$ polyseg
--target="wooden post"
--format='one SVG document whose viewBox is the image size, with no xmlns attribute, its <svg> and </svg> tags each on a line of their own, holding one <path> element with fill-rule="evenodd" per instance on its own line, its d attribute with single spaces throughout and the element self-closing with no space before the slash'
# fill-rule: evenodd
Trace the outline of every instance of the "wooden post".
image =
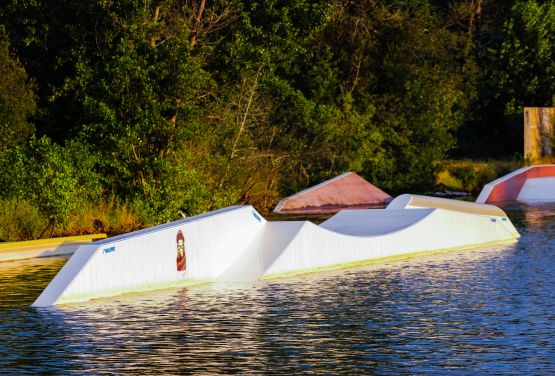
<svg viewBox="0 0 555 376">
<path fill-rule="evenodd" d="M 532 162 L 536 161 L 544 157 L 551 156 L 553 147 L 553 122 L 555 119 L 555 108 L 535 107 L 526 107 L 524 110 L 524 156 Z"/>
</svg>

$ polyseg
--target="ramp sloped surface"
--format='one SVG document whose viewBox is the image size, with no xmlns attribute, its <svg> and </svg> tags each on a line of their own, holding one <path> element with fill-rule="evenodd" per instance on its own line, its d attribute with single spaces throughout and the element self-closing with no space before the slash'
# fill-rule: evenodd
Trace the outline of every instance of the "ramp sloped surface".
<svg viewBox="0 0 555 376">
<path fill-rule="evenodd" d="M 302 221 L 292 221 L 290 222 L 267 222 L 265 228 L 235 263 L 218 278 L 218 281 L 236 281 L 245 282 L 258 280 L 265 272 L 277 259 L 290 242 L 294 239 L 306 222 Z"/>
<path fill-rule="evenodd" d="M 329 222 L 327 228 L 307 222 L 284 250 L 281 255 L 264 274 L 263 278 L 273 278 L 285 275 L 298 274 L 324 269 L 329 269 L 355 263 L 410 254 L 460 248 L 473 247 L 480 245 L 515 241 L 515 235 L 512 230 L 501 217 L 493 217 L 440 209 L 407 209 L 397 211 L 414 217 L 414 222 L 404 221 L 397 231 L 390 232 L 394 227 L 390 225 L 383 226 L 379 235 L 370 228 L 379 217 L 372 214 L 368 217 L 373 219 L 367 223 L 368 231 L 360 227 L 351 230 L 346 222 Z M 389 219 L 394 219 L 393 214 Z"/>
<path fill-rule="evenodd" d="M 527 179 L 519 193 L 516 200 L 523 203 L 534 204 L 555 202 L 555 177 L 545 177 L 543 178 L 531 178 Z"/>
<path fill-rule="evenodd" d="M 309 214 L 316 213 L 335 212 L 347 208 L 355 208 L 360 209 L 374 207 L 384 206 L 393 199 L 392 197 L 356 174 L 357 173 L 348 172 L 286 198 L 280 201 L 273 212 L 284 214 Z"/>
<path fill-rule="evenodd" d="M 377 236 L 395 232 L 415 224 L 431 213 L 434 209 L 395 210 L 375 209 L 371 210 L 345 210 L 340 212 L 321 224 L 320 227 L 328 230 L 347 235 L 354 236 Z"/>
</svg>

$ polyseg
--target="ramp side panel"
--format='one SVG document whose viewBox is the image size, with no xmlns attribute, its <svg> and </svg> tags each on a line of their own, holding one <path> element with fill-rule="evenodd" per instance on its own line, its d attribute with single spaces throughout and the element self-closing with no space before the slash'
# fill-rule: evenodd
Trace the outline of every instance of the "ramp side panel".
<svg viewBox="0 0 555 376">
<path fill-rule="evenodd" d="M 58 273 L 36 300 L 33 304 L 33 306 L 40 307 L 49 306 L 53 304 L 63 292 L 66 287 L 74 280 L 82 269 L 94 255 L 97 248 L 97 245 L 81 245 Z"/>
<path fill-rule="evenodd" d="M 287 246 L 295 237 L 306 222 L 304 221 L 288 221 L 286 222 L 267 222 L 264 231 L 260 232 L 256 239 L 228 270 L 219 277 L 217 281 L 229 281 L 252 282 L 260 279 L 264 273 L 275 261 Z"/>
<path fill-rule="evenodd" d="M 507 201 L 515 199 L 522 186 L 520 184 L 524 183 L 521 179 L 531 167 L 527 166 L 516 170 L 489 183 L 485 185 L 475 203 L 485 204 L 486 203 Z"/>
<path fill-rule="evenodd" d="M 348 264 L 416 253 L 470 247 L 485 244 L 512 242 L 516 240 L 515 236 L 499 217 L 478 216 L 466 213 L 453 212 L 448 210 L 436 209 L 433 213 L 413 225 L 395 233 L 373 237 L 356 237 L 335 233 L 310 223 L 306 225 L 277 261 L 264 273 L 264 279 L 282 275 L 294 274 L 339 266 L 343 264 Z"/>
<path fill-rule="evenodd" d="M 131 236 L 111 242 L 104 242 L 98 245 L 91 257 L 69 284 L 67 279 L 60 280 L 65 286 L 50 286 L 46 288 L 62 291 L 51 304 L 55 304 L 87 300 L 93 298 L 116 295 L 127 292 L 144 291 L 179 284 L 197 283 L 214 280 L 228 268 L 237 259 L 264 228 L 265 220 L 251 207 L 239 207 L 233 210 L 219 212 L 213 215 L 203 217 L 199 220 L 180 221 L 173 225 L 168 224 L 157 231 L 143 233 L 139 236 Z M 183 235 L 185 248 L 186 260 L 185 270 L 180 271 L 177 266 L 178 244 L 178 232 Z"/>
</svg>

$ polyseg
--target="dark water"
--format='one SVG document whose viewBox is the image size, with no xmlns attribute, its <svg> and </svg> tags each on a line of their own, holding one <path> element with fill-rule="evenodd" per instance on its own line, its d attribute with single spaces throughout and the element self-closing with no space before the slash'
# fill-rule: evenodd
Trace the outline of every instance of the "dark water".
<svg viewBox="0 0 555 376">
<path fill-rule="evenodd" d="M 47 309 L 33 309 L 28 306 L 66 260 L 59 258 L 0 263 L 0 374 L 10 374 L 19 372 L 176 374 L 185 373 L 208 374 L 220 373 L 283 374 L 302 373 L 335 374 L 492 374 L 547 375 L 555 372 L 555 206 L 506 208 L 523 236 L 517 245 L 460 251 L 359 268 L 245 285 L 209 285 L 139 294 Z"/>
</svg>

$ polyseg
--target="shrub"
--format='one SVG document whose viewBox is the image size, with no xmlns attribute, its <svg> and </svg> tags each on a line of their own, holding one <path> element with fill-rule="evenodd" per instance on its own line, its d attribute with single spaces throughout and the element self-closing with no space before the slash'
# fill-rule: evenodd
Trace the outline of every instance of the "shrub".
<svg viewBox="0 0 555 376">
<path fill-rule="evenodd" d="M 0 193 L 0 199 L 22 199 L 28 201 L 39 210 L 42 216 L 59 226 L 65 225 L 80 202 L 89 197 L 99 197 L 101 191 L 98 176 L 94 174 L 94 159 L 85 147 L 70 143 L 66 148 L 54 143 L 46 136 L 39 138 L 32 136 L 27 144 L 16 148 L 6 153 L 0 162 L 0 185 L 4 188 Z"/>
<path fill-rule="evenodd" d="M 472 166 L 458 166 L 451 168 L 451 175 L 460 181 L 464 190 L 466 191 L 470 191 L 474 190 L 477 185 L 478 181 L 478 177 Z"/>
<path fill-rule="evenodd" d="M 114 197 L 100 200 L 81 202 L 76 210 L 70 217 L 68 222 L 64 228 L 58 230 L 56 234 L 61 236 L 79 234 L 88 234 L 102 232 L 107 233 L 111 235 L 124 233 L 136 230 L 144 226 L 139 217 L 130 207 L 126 202 L 122 202 Z"/>
<path fill-rule="evenodd" d="M 48 223 L 48 220 L 40 214 L 38 207 L 26 200 L 11 198 L 12 199 L 0 200 L 0 241 L 19 241 L 33 239 L 39 235 L 44 229 Z"/>
</svg>

